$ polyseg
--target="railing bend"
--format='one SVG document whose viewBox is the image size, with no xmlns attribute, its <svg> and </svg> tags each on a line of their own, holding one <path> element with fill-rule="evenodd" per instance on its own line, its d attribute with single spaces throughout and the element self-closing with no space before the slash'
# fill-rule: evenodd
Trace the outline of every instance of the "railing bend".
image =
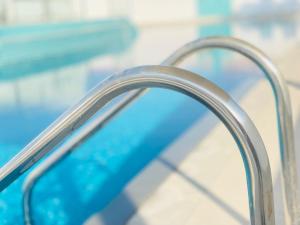
<svg viewBox="0 0 300 225">
<path fill-rule="evenodd" d="M 168 58 L 163 63 L 163 65 L 176 65 L 192 54 L 200 50 L 211 48 L 219 48 L 231 50 L 242 54 L 253 62 L 263 71 L 271 86 L 275 97 L 279 143 L 281 162 L 283 174 L 285 203 L 290 220 L 292 225 L 299 225 L 300 223 L 299 217 L 300 209 L 299 188 L 297 170 L 294 135 L 292 112 L 288 88 L 283 76 L 270 59 L 261 51 L 247 42 L 231 37 L 211 37 L 204 39 L 199 39 L 189 43 L 180 48 L 176 51 Z"/>
<path fill-rule="evenodd" d="M 227 37 L 211 37 L 209 38 L 199 39 L 189 43 L 180 48 L 176 51 L 161 64 L 166 65 L 176 65 L 193 53 L 204 49 L 213 48 L 219 48 L 228 49 L 242 54 L 252 61 L 261 68 L 272 87 L 276 102 L 278 129 L 278 133 L 280 145 L 281 160 L 283 171 L 283 175 L 285 195 L 285 202 L 288 209 L 288 213 L 291 220 L 291 225 L 299 225 L 298 215 L 299 209 L 299 194 L 297 176 L 297 172 L 295 156 L 294 137 L 292 116 L 289 95 L 286 83 L 283 77 L 279 71 L 269 58 L 262 52 L 247 42 L 235 38 Z M 73 139 L 69 140 L 67 143 L 57 150 L 59 152 L 52 155 L 47 159 L 29 175 L 24 185 L 24 194 L 23 205 L 26 217 L 30 218 L 30 196 L 34 185 L 43 174 L 62 160 L 80 143 L 84 142 L 88 138 L 95 132 L 107 123 L 114 115 L 144 92 L 145 88 L 130 93 L 117 103 L 106 113 L 89 125 Z"/>
<path fill-rule="evenodd" d="M 272 86 L 276 101 L 279 134 L 281 159 L 283 170 L 285 187 L 285 198 L 288 209 L 289 216 L 293 224 L 298 224 L 297 214 L 299 209 L 298 192 L 298 184 L 297 180 L 295 155 L 294 144 L 294 135 L 292 125 L 291 109 L 288 91 L 286 85 L 282 76 L 278 70 L 267 56 L 259 50 L 248 43 L 241 40 L 229 37 L 209 37 L 211 38 L 199 39 L 189 43 L 180 48 L 163 62 L 164 65 L 176 65 L 193 53 L 208 48 L 222 48 L 232 50 L 240 53 L 248 58 L 261 68 Z M 30 198 L 33 186 L 43 174 L 65 158 L 76 146 L 83 142 L 99 129 L 107 123 L 114 115 L 144 92 L 145 88 L 128 94 L 118 103 L 111 108 L 108 112 L 101 116 L 65 144 L 61 148 L 57 149 L 58 152 L 50 156 L 28 176 L 24 185 L 24 189 L 23 208 L 25 212 L 26 221 L 30 220 Z"/>
<path fill-rule="evenodd" d="M 55 146 L 86 121 L 107 103 L 117 96 L 128 91 L 141 88 L 152 87 L 158 87 L 171 89 L 185 94 L 205 105 L 223 122 L 234 138 L 239 148 L 244 164 L 247 176 L 248 195 L 251 223 L 257 225 L 275 225 L 272 181 L 270 167 L 267 154 L 262 140 L 255 127 L 247 115 L 224 91 L 205 79 L 193 73 L 177 68 L 161 66 L 144 66 L 127 70 L 122 73 L 108 79 L 96 87 L 84 98 L 76 105 L 64 114 L 21 151 L 18 155 L 8 162 L 5 166 L 0 169 L 0 189 L 2 190 L 15 180 Z"/>
</svg>

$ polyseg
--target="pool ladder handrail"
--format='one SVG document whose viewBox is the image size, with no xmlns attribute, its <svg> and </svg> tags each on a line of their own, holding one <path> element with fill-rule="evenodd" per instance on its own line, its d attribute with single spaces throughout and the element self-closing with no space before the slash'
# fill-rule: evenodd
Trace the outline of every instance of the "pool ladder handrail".
<svg viewBox="0 0 300 225">
<path fill-rule="evenodd" d="M 131 91 L 119 102 L 110 107 L 108 110 L 101 114 L 84 127 L 79 130 L 76 134 L 68 139 L 65 143 L 51 154 L 35 168 L 32 170 L 26 178 L 23 185 L 23 195 L 22 200 L 24 221 L 26 225 L 32 225 L 34 224 L 32 216 L 32 194 L 34 186 L 43 175 L 56 165 L 62 161 L 77 147 L 83 143 L 91 136 L 104 126 L 120 111 L 126 106 L 134 101 L 137 97 L 135 91 Z"/>
<path fill-rule="evenodd" d="M 161 64 L 164 65 L 171 65 L 175 66 L 193 53 L 202 50 L 210 48 L 219 48 L 226 49 L 238 52 L 246 57 L 256 64 L 264 73 L 271 85 L 275 97 L 278 126 L 278 132 L 280 147 L 280 155 L 283 172 L 285 204 L 288 210 L 287 211 L 292 225 L 299 225 L 298 215 L 299 209 L 299 198 L 297 174 L 296 162 L 295 157 L 294 136 L 292 115 L 289 95 L 286 83 L 280 72 L 272 62 L 265 54 L 255 47 L 247 42 L 231 37 L 210 37 L 193 41 L 186 44 L 177 50 Z M 57 150 L 60 153 L 54 153 L 42 162 L 27 178 L 23 187 L 24 192 L 23 199 L 23 207 L 25 220 L 30 221 L 31 193 L 34 185 L 42 175 L 61 161 L 77 146 L 88 138 L 113 118 L 113 116 L 139 96 L 144 93 L 146 89 L 142 89 L 130 93 L 112 107 L 109 112 L 102 115 L 77 134 L 73 139 L 71 139 Z"/>
<path fill-rule="evenodd" d="M 294 135 L 292 111 L 290 98 L 287 84 L 282 74 L 269 57 L 260 50 L 248 42 L 232 37 L 211 37 L 204 39 L 199 39 L 186 44 L 173 53 L 169 58 L 164 61 L 163 65 L 175 65 L 180 62 L 193 53 L 208 48 L 219 48 L 231 50 L 242 54 L 253 62 L 263 71 L 271 86 L 275 100 L 277 119 L 279 146 L 281 163 L 284 185 L 283 184 L 284 194 L 284 202 L 287 209 L 286 211 L 290 219 L 291 225 L 300 225 L 300 209 L 299 186 L 297 171 L 296 154 Z"/>
<path fill-rule="evenodd" d="M 18 154 L 3 167 L 0 170 L 0 190 L 2 190 L 15 180 L 48 152 L 89 119 L 106 104 L 114 98 L 126 92 L 131 90 L 149 87 L 158 87 L 170 89 L 180 92 L 189 96 L 208 107 L 224 124 L 235 140 L 242 156 L 247 177 L 248 197 L 249 202 L 250 218 L 252 225 L 274 225 L 275 223 L 272 180 L 270 167 L 267 153 L 262 140 L 256 128 L 247 115 L 231 98 L 226 92 L 204 78 L 196 74 L 179 68 L 163 66 L 143 66 L 130 69 L 111 77 L 100 84 L 90 92 L 77 104 L 61 116 Z"/>
</svg>

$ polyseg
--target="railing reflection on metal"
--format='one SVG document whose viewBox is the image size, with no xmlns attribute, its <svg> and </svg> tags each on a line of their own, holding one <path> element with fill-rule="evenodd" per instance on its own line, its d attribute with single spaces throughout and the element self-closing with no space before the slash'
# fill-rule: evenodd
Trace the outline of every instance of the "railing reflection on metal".
<svg viewBox="0 0 300 225">
<path fill-rule="evenodd" d="M 209 37 L 211 38 L 199 39 L 189 43 L 180 48 L 162 63 L 164 65 L 176 65 L 191 54 L 197 51 L 209 48 L 220 48 L 232 50 L 240 53 L 248 58 L 261 68 L 265 74 L 271 85 L 275 96 L 277 112 L 279 134 L 281 158 L 285 188 L 285 198 L 288 211 L 292 224 L 298 224 L 298 220 L 297 216 L 299 211 L 297 171 L 296 167 L 294 143 L 294 135 L 292 121 L 291 109 L 289 95 L 286 85 L 282 75 L 268 57 L 259 50 L 250 44 L 239 39 L 228 37 Z M 24 186 L 24 199 L 23 204 L 26 217 L 29 217 L 30 207 L 30 193 L 34 185 L 41 176 L 59 162 L 80 143 L 82 143 L 96 131 L 111 119 L 120 110 L 145 91 L 145 89 L 141 89 L 130 94 L 117 104 L 107 113 L 96 120 L 89 126 L 77 135 L 74 139 L 69 141 L 58 150 L 61 153 L 56 153 L 48 159 L 45 160 L 27 179 Z"/>
<path fill-rule="evenodd" d="M 242 156 L 247 176 L 248 196 L 251 220 L 251 223 L 257 225 L 275 225 L 273 196 L 271 172 L 267 154 L 262 140 L 255 127 L 247 115 L 224 91 L 205 79 L 195 74 L 178 68 L 162 66 L 144 66 L 127 70 L 120 74 L 114 76 L 99 85 L 94 89 L 83 99 L 79 103 L 69 110 L 21 151 L 18 155 L 8 162 L 5 166 L 0 169 L 0 190 L 3 190 L 71 133 L 79 127 L 107 103 L 117 96 L 131 90 L 149 87 L 158 87 L 170 89 L 183 93 L 193 98 L 206 106 L 221 120 L 230 132 L 238 145 Z"/>
</svg>

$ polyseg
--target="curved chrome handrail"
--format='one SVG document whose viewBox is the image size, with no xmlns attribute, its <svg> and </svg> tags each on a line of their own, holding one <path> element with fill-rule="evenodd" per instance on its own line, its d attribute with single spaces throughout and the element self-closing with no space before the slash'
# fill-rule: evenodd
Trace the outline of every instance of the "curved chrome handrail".
<svg viewBox="0 0 300 225">
<path fill-rule="evenodd" d="M 119 102 L 115 104 L 110 108 L 83 128 L 77 133 L 72 137 L 66 141 L 63 145 L 56 150 L 36 167 L 27 177 L 24 183 L 23 188 L 23 196 L 22 200 L 23 208 L 24 223 L 27 225 L 33 225 L 32 212 L 32 206 L 31 202 L 34 186 L 42 176 L 44 174 L 60 162 L 64 160 L 73 150 L 100 129 L 108 123 L 116 114 L 130 103 L 131 103 L 137 98 L 135 90 L 128 94 Z"/>
<path fill-rule="evenodd" d="M 198 39 L 187 44 L 180 48 L 164 61 L 163 65 L 175 65 L 182 61 L 187 57 L 193 53 L 200 50 L 210 48 L 220 48 L 232 50 L 243 55 L 255 63 L 263 72 L 271 85 L 273 93 L 275 97 L 278 131 L 279 144 L 282 169 L 283 173 L 285 204 L 288 210 L 287 211 L 292 225 L 300 225 L 299 216 L 300 209 L 299 188 L 295 148 L 294 134 L 292 112 L 288 88 L 283 76 L 269 58 L 261 51 L 252 45 L 244 41 L 230 37 L 211 37 L 206 39 Z"/>
<path fill-rule="evenodd" d="M 197 51 L 209 48 L 222 48 L 232 50 L 240 53 L 248 58 L 262 69 L 272 86 L 276 101 L 281 155 L 282 165 L 284 173 L 285 191 L 285 198 L 292 224 L 298 224 L 297 217 L 299 206 L 298 198 L 297 177 L 294 144 L 294 136 L 292 124 L 291 110 L 289 96 L 284 80 L 282 76 L 275 66 L 267 56 L 259 50 L 250 44 L 239 39 L 228 37 L 212 37 L 208 38 L 200 39 L 189 43 L 180 48 L 163 62 L 164 65 L 176 65 L 182 61 L 191 54 Z M 92 123 L 65 144 L 56 150 L 61 153 L 54 153 L 37 167 L 27 178 L 24 184 L 23 208 L 26 220 L 30 221 L 30 198 L 33 186 L 43 174 L 65 158 L 78 144 L 83 142 L 99 129 L 112 119 L 114 115 L 144 92 L 145 88 L 140 90 L 134 91 L 126 96 L 119 102 L 114 105 L 109 112 L 102 115 Z M 286 137 L 290 137 L 290 140 L 286 140 Z M 286 158 L 288 162 L 284 163 Z M 281 136 L 281 133 L 286 135 Z M 292 143 L 288 145 L 291 140 Z"/>
<path fill-rule="evenodd" d="M 164 65 L 176 65 L 193 53 L 197 51 L 209 48 L 222 48 L 232 50 L 240 53 L 248 58 L 261 68 L 264 72 L 272 87 L 273 92 L 275 96 L 278 122 L 281 158 L 283 173 L 285 196 L 285 203 L 288 208 L 288 213 L 292 224 L 295 225 L 299 222 L 297 216 L 300 208 L 298 198 L 299 200 L 296 162 L 295 158 L 294 137 L 293 126 L 289 94 L 283 77 L 279 71 L 269 58 L 262 52 L 247 42 L 231 37 L 211 37 L 209 38 L 199 39 L 189 43 L 180 48 L 162 63 Z M 131 93 L 122 100 L 114 105 L 110 111 L 89 125 L 73 139 L 70 139 L 67 143 L 57 150 L 59 153 L 50 156 L 29 175 L 24 184 L 23 208 L 25 212 L 25 217 L 29 218 L 30 206 L 30 198 L 33 186 L 43 174 L 54 166 L 73 150 L 78 144 L 83 142 L 101 127 L 105 125 L 114 115 L 144 92 L 145 88 Z"/>
<path fill-rule="evenodd" d="M 247 115 L 224 91 L 205 79 L 195 74 L 178 68 L 162 66 L 144 66 L 127 70 L 120 74 L 112 77 L 99 85 L 94 89 L 76 105 L 64 114 L 21 151 L 18 155 L 8 162 L 5 166 L 0 169 L 0 190 L 2 190 L 15 180 L 43 156 L 87 120 L 107 103 L 115 97 L 130 90 L 149 87 L 160 87 L 174 90 L 185 94 L 205 105 L 223 122 L 234 138 L 239 148 L 246 169 L 250 215 L 251 223 L 257 225 L 275 225 L 272 181 L 271 172 L 267 154 L 262 140 L 257 130 Z"/>
</svg>

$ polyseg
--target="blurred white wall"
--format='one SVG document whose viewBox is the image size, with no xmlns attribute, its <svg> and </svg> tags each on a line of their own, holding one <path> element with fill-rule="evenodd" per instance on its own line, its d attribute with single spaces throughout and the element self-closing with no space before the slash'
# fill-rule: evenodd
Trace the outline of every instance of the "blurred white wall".
<svg viewBox="0 0 300 225">
<path fill-rule="evenodd" d="M 145 24 L 154 23 L 156 24 L 161 22 L 180 21 L 184 20 L 184 21 L 193 19 L 197 17 L 197 1 L 193 0 L 163 0 L 165 1 L 157 0 L 132 0 L 131 6 L 132 5 L 130 17 L 139 24 Z"/>
<path fill-rule="evenodd" d="M 195 19 L 220 16 L 236 15 L 240 16 L 256 14 L 256 12 L 260 14 L 288 12 L 296 9 L 299 10 L 300 0 L 183 0 L 93 0 L 0 0 L 0 22 L 9 24 L 22 23 L 32 23 L 73 20 L 104 18 L 114 16 L 127 16 L 138 24 L 151 24 L 166 23 L 182 21 L 190 21 Z M 225 15 L 218 15 L 223 13 Z"/>
<path fill-rule="evenodd" d="M 127 16 L 129 11 L 130 1 L 124 0 L 125 1 L 113 0 L 0 0 L 0 21 L 7 24 L 24 23 L 31 23 L 63 21 L 73 20 L 90 19 L 105 18 L 117 15 L 123 15 Z"/>
</svg>

